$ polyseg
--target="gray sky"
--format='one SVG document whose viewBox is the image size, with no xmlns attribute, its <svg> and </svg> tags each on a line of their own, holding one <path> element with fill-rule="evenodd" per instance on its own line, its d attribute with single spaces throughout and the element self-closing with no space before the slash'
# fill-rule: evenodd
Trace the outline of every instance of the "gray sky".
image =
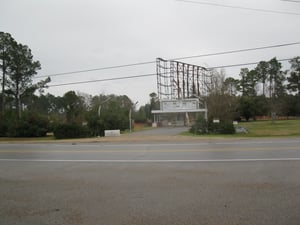
<svg viewBox="0 0 300 225">
<path fill-rule="evenodd" d="M 217 0 L 209 1 L 195 0 L 188 2 L 168 0 L 27 0 L 0 0 L 1 9 L 0 20 L 0 30 L 11 34 L 17 41 L 30 47 L 35 59 L 41 62 L 42 67 L 37 76 L 49 75 L 58 73 L 120 65 L 148 61 L 154 61 L 158 57 L 169 59 L 179 57 L 274 45 L 300 41 L 300 7 L 300 3 L 277 0 Z M 106 94 L 128 95 L 134 101 L 144 104 L 149 100 L 149 93 L 156 92 L 156 76 L 151 77 L 54 87 L 50 87 L 47 91 L 55 95 L 61 95 L 70 90 L 79 91 L 93 95 Z M 300 55 L 300 44 L 287 47 L 192 59 L 181 61 L 198 65 L 210 67 L 268 60 L 275 56 L 279 59 L 290 58 Z M 80 81 L 95 80 L 117 77 L 156 73 L 155 63 L 141 66 L 81 73 L 69 75 L 52 77 L 50 85 Z M 226 68 L 227 76 L 238 77 L 240 68 Z M 285 14 L 263 11 L 249 10 L 251 9 L 298 13 L 299 15 Z M 233 8 L 202 4 L 207 2 L 217 4 L 241 7 Z M 289 69 L 286 63 L 284 69 Z"/>
</svg>

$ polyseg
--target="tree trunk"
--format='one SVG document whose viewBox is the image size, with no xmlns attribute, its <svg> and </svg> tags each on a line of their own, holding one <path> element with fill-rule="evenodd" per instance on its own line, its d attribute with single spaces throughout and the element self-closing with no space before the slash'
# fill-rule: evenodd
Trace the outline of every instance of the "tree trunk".
<svg viewBox="0 0 300 225">
<path fill-rule="evenodd" d="M 16 85 L 16 96 L 15 94 L 16 102 L 16 109 L 17 119 L 19 120 L 21 117 L 21 113 L 20 109 L 21 111 L 20 104 L 20 98 L 19 87 L 19 83 L 17 80 Z"/>
<path fill-rule="evenodd" d="M 5 79 L 6 71 L 5 60 L 3 60 L 2 63 L 3 67 L 2 65 L 2 110 L 1 108 L 2 115 L 4 114 L 5 102 Z"/>
</svg>

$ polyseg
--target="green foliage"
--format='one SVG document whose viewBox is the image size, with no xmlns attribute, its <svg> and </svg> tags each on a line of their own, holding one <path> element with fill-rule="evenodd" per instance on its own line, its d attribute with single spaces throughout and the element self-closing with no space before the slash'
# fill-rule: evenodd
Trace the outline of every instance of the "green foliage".
<svg viewBox="0 0 300 225">
<path fill-rule="evenodd" d="M 253 137 L 260 137 L 291 136 L 300 136 L 300 120 L 276 120 L 275 122 L 269 121 L 254 121 L 241 123 L 242 126 L 246 128 L 249 132 L 246 136 Z"/>
<path fill-rule="evenodd" d="M 1 119 L 0 122 L 0 137 L 4 137 L 7 136 L 8 126 L 7 120 Z"/>
<path fill-rule="evenodd" d="M 248 68 L 242 68 L 240 73 L 241 79 L 239 83 L 240 85 L 240 90 L 242 91 L 242 95 L 245 96 L 256 96 L 256 91 L 255 86 L 256 88 L 258 78 L 257 76 L 257 72 L 254 70 L 250 70 L 250 72 Z"/>
<path fill-rule="evenodd" d="M 231 120 L 237 116 L 238 109 L 237 98 L 235 95 L 238 89 L 238 81 L 233 78 L 229 78 L 225 79 L 225 72 L 221 70 L 220 74 L 217 70 L 211 72 L 211 84 L 209 90 L 209 96 L 202 98 L 206 103 L 208 110 L 208 119 L 218 118 L 221 120 Z"/>
<path fill-rule="evenodd" d="M 81 138 L 88 137 L 90 133 L 87 127 L 76 124 L 59 124 L 54 130 L 54 135 L 56 139 L 62 139 L 77 138 Z"/>
<path fill-rule="evenodd" d="M 247 121 L 251 118 L 255 118 L 255 112 L 256 108 L 254 100 L 254 98 L 246 96 L 244 96 L 240 98 L 240 103 L 239 101 L 240 106 L 240 110 L 241 116 L 243 116 Z"/>
<path fill-rule="evenodd" d="M 296 57 L 290 61 L 291 66 L 290 75 L 287 79 L 289 83 L 288 83 L 287 87 L 290 91 L 295 92 L 297 92 L 300 97 L 300 57 Z"/>
<path fill-rule="evenodd" d="M 199 116 L 196 122 L 195 122 L 190 129 L 190 132 L 196 134 L 207 134 L 208 132 L 208 123 L 206 119 L 202 116 Z"/>
<path fill-rule="evenodd" d="M 252 117 L 258 116 L 262 116 L 270 114 L 270 99 L 265 97 L 264 95 L 260 95 L 262 96 L 257 96 L 253 98 L 253 103 L 255 107 L 251 106 L 252 102 L 251 104 L 251 100 L 247 103 L 251 105 L 247 106 L 251 108 L 252 109 L 248 109 L 253 111 L 251 115 L 251 117 L 254 116 Z M 244 101 L 245 99 L 245 97 L 242 97 L 241 101 Z M 244 103 L 243 106 L 246 106 Z"/>
<path fill-rule="evenodd" d="M 54 124 L 81 124 L 86 121 L 93 135 L 103 135 L 105 129 L 119 129 L 123 131 L 129 128 L 129 111 L 135 121 L 151 124 L 153 117 L 151 110 L 156 110 L 160 108 L 157 94 L 153 92 L 149 95 L 150 99 L 149 103 L 143 106 L 137 111 L 128 96 L 102 95 L 86 98 L 73 91 L 69 91 L 62 97 L 56 97 L 50 94 L 43 95 L 43 92 L 51 78 L 33 83 L 34 76 L 41 67 L 39 61 L 34 60 L 30 48 L 15 41 L 9 33 L 0 32 L 0 78 L 1 84 L 0 103 L 1 109 L 0 136 L 43 136 L 47 130 L 54 130 Z M 226 124 L 225 121 L 243 117 L 247 119 L 268 115 L 275 111 L 277 115 L 300 116 L 300 56 L 290 61 L 291 67 L 285 74 L 281 70 L 281 65 L 276 58 L 266 61 L 262 61 L 252 70 L 243 67 L 240 74 L 241 79 L 237 80 L 230 77 L 226 79 L 224 71 L 218 72 L 214 71 L 210 79 L 211 84 L 208 88 L 209 96 L 204 98 L 208 108 L 208 115 L 209 119 L 220 118 L 221 124 L 208 123 L 202 118 L 192 127 L 191 131 L 198 134 L 207 133 L 232 133 L 232 127 L 231 123 Z M 80 125 L 76 126 L 74 136 L 81 136 Z M 47 119 L 43 120 L 38 115 L 42 115 Z M 34 95 L 39 90 L 40 96 Z M 46 125 L 50 120 L 50 128 Z"/>
<path fill-rule="evenodd" d="M 284 100 L 285 102 L 286 108 L 286 116 L 300 116 L 300 95 L 292 96 L 294 95 L 287 95 L 289 96 L 285 96 Z"/>
<path fill-rule="evenodd" d="M 20 119 L 21 115 L 21 107 L 22 103 L 30 102 L 31 99 L 34 95 L 34 91 L 39 90 L 41 94 L 44 88 L 45 88 L 47 83 L 51 81 L 49 77 L 33 85 L 33 77 L 41 67 L 40 62 L 33 60 L 33 56 L 29 47 L 25 45 L 18 43 L 14 40 L 10 34 L 2 32 L 0 32 L 0 64 L 2 75 L 2 102 L 1 106 L 3 114 L 6 107 L 7 109 L 7 102 L 14 106 L 17 119 Z M 8 102 L 8 98 L 12 98 L 10 102 Z"/>
<path fill-rule="evenodd" d="M 191 127 L 190 132 L 196 134 L 233 134 L 235 133 L 235 129 L 233 123 L 230 121 L 220 121 L 220 123 L 213 123 L 213 121 L 206 121 L 201 115 L 197 120 L 195 124 Z"/>
<path fill-rule="evenodd" d="M 3 115 L 4 113 L 6 99 L 5 93 L 5 89 L 7 84 L 7 76 L 11 62 L 11 55 L 12 47 L 15 43 L 15 41 L 9 33 L 0 32 L 0 67 L 2 74 L 1 81 L 1 87 L 2 91 L 1 98 L 1 111 Z"/>
<path fill-rule="evenodd" d="M 73 91 L 68 91 L 70 92 L 65 93 L 63 97 L 63 104 L 66 115 L 66 119 L 67 123 L 78 123 L 82 122 L 84 111 L 84 103 L 83 99 L 79 96 Z"/>
<path fill-rule="evenodd" d="M 220 134 L 233 134 L 235 133 L 235 129 L 233 124 L 232 121 L 223 121 L 225 122 L 221 122 L 220 125 Z"/>
<path fill-rule="evenodd" d="M 141 106 L 139 110 L 135 113 L 135 117 L 134 119 L 136 123 L 145 123 L 147 122 L 146 113 L 146 108 L 145 106 Z"/>
<path fill-rule="evenodd" d="M 29 114 L 22 116 L 22 120 L 18 120 L 17 122 L 13 122 L 9 123 L 9 126 L 7 126 L 7 136 L 12 137 L 42 137 L 46 136 L 48 130 L 48 126 L 49 124 L 47 118 L 37 115 Z"/>
<path fill-rule="evenodd" d="M 266 83 L 268 76 L 268 70 L 269 66 L 268 62 L 264 61 L 260 61 L 256 67 L 255 70 L 256 71 L 258 80 L 262 83 L 263 87 L 261 88 L 263 88 L 262 93 L 264 97 L 266 93 Z"/>
<path fill-rule="evenodd" d="M 134 109 L 134 105 L 128 97 L 124 95 L 122 96 L 111 95 L 107 96 L 102 95 L 98 96 L 95 96 L 92 100 L 91 110 L 87 113 L 86 119 L 88 123 L 88 126 L 94 136 L 104 136 L 104 130 L 120 129 L 122 131 L 129 129 L 129 115 L 130 109 L 133 115 Z"/>
<path fill-rule="evenodd" d="M 233 77 L 229 77 L 225 79 L 224 84 L 225 93 L 229 95 L 230 96 L 235 96 L 240 87 L 239 86 L 240 81 L 237 79 L 231 78 Z"/>
<path fill-rule="evenodd" d="M 208 126 L 208 132 L 211 134 L 233 134 L 235 133 L 235 129 L 232 122 L 230 121 L 220 121 L 220 123 L 216 123 L 210 122 Z"/>
</svg>

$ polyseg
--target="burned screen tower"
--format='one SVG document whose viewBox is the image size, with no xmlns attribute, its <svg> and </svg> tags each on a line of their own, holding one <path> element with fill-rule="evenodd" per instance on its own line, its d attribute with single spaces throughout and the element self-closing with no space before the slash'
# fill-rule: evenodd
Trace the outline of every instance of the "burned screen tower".
<svg viewBox="0 0 300 225">
<path fill-rule="evenodd" d="M 210 80 L 207 69 L 203 67 L 172 60 L 165 60 L 158 57 L 156 61 L 157 71 L 157 89 L 160 106 L 160 110 L 153 110 L 152 113 L 158 117 L 163 114 L 177 113 L 185 114 L 185 117 L 188 117 L 188 113 L 205 112 L 205 117 L 207 117 L 207 111 L 205 102 L 203 97 L 207 96 L 207 86 Z"/>
<path fill-rule="evenodd" d="M 180 62 L 176 61 L 170 61 L 159 58 L 157 58 L 157 82 L 158 96 L 160 100 L 169 99 L 180 99 L 197 98 L 202 97 L 207 95 L 207 85 L 209 82 L 209 78 L 207 69 L 203 67 Z"/>
</svg>

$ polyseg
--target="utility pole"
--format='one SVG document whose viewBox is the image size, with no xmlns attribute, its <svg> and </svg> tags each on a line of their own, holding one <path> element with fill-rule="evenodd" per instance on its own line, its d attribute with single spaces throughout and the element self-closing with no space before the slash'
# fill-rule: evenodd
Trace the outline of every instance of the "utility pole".
<svg viewBox="0 0 300 225">
<path fill-rule="evenodd" d="M 132 111 L 131 107 L 129 110 L 129 131 L 131 134 L 132 130 L 132 118 L 131 117 Z M 138 100 L 134 105 L 133 103 L 134 108 L 138 103 Z"/>
<path fill-rule="evenodd" d="M 100 119 L 101 108 L 102 104 L 103 104 L 110 100 L 112 97 L 108 97 L 108 98 L 99 104 L 98 111 L 98 118 Z"/>
<path fill-rule="evenodd" d="M 109 101 L 112 97 L 108 97 L 108 98 L 99 104 L 98 111 L 98 119 L 100 120 L 101 109 L 102 105 L 103 104 Z M 98 135 L 100 135 L 100 129 L 98 126 Z"/>
</svg>

